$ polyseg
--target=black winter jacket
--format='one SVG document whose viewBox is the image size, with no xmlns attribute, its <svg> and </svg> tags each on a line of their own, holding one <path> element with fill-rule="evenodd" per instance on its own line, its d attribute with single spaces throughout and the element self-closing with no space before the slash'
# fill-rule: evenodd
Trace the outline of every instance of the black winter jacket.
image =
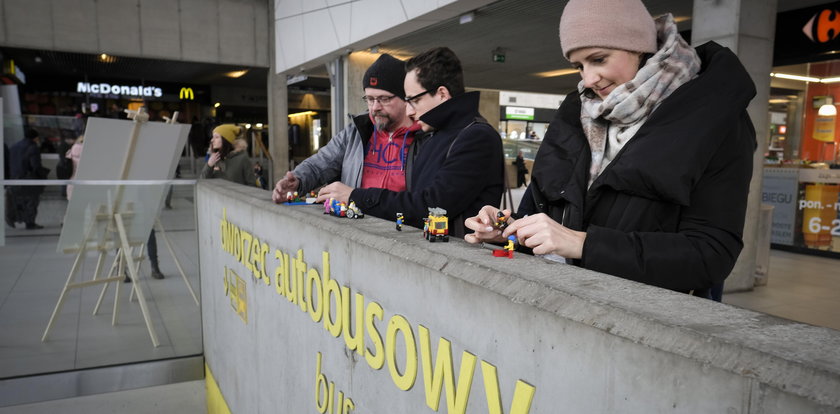
<svg viewBox="0 0 840 414">
<path fill-rule="evenodd" d="M 503 191 L 503 179 L 504 159 L 501 139 L 496 130 L 480 117 L 478 110 L 479 92 L 469 92 L 446 101 L 424 114 L 420 119 L 435 129 L 427 134 L 417 134 L 409 150 L 406 175 L 407 191 L 397 192 L 379 188 L 353 189 L 350 198 L 363 212 L 377 217 L 393 220 L 398 212 L 404 214 L 406 224 L 422 228 L 422 219 L 427 216 L 429 207 L 439 207 L 447 210 L 450 226 L 450 234 L 457 237 L 464 237 L 463 220 L 474 215 L 485 205 L 498 205 Z"/>
<path fill-rule="evenodd" d="M 585 268 L 677 291 L 702 290 L 722 282 L 730 273 L 743 246 L 742 235 L 755 147 L 755 130 L 745 108 L 756 93 L 751 78 L 732 52 L 712 41 L 696 49 L 703 63 L 698 77 L 683 85 L 661 103 L 635 135 L 587 190 L 588 174 L 591 157 L 589 144 L 581 128 L 581 100 L 577 94 L 569 95 L 560 106 L 535 160 L 530 191 L 534 199 L 525 202 L 520 213 L 544 212 L 567 227 L 587 233 L 581 260 L 572 261 Z"/>
</svg>

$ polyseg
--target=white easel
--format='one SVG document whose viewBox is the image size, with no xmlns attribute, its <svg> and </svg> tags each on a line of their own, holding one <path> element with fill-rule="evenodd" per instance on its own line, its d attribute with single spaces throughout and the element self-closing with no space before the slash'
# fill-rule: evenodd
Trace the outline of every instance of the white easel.
<svg viewBox="0 0 840 414">
<path fill-rule="evenodd" d="M 127 203 L 122 207 L 124 186 L 118 184 L 114 196 L 108 198 L 108 205 L 100 205 L 90 223 L 78 248 L 67 252 L 75 252 L 76 256 L 64 287 L 42 337 L 42 342 L 45 341 L 56 318 L 62 307 L 67 294 L 72 289 L 104 284 L 103 288 L 94 310 L 96 314 L 109 283 L 116 283 L 114 307 L 112 313 L 112 326 L 116 324 L 116 319 L 119 306 L 119 297 L 124 271 L 128 271 L 132 284 L 132 296 L 136 293 L 143 317 L 153 345 L 159 347 L 159 342 L 150 318 L 146 299 L 139 276 L 139 269 L 144 243 L 140 242 L 129 243 L 126 222 L 135 216 L 133 203 Z M 135 149 L 142 124 L 148 121 L 148 115 L 142 107 L 139 111 L 126 111 L 134 123 L 128 147 L 122 166 L 121 180 L 125 180 L 131 165 L 131 155 Z M 75 282 L 82 261 L 88 250 L 97 250 L 99 255 L 93 277 L 90 281 Z M 194 300 L 198 306 L 198 300 L 175 254 L 159 220 L 157 220 L 158 227 Z M 106 253 L 118 246 L 117 255 L 106 278 L 99 279 Z M 133 254 L 133 249 L 139 247 L 139 256 Z M 177 111 L 172 118 L 177 119 Z M 171 119 L 166 123 L 174 123 Z"/>
</svg>

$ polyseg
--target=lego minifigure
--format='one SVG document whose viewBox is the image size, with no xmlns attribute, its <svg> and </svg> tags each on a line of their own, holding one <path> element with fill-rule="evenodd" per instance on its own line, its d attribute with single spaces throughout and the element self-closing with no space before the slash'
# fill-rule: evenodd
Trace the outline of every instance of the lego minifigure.
<svg viewBox="0 0 840 414">
<path fill-rule="evenodd" d="M 500 230 L 504 230 L 508 225 L 508 220 L 510 216 L 509 214 L 505 214 L 500 210 L 497 214 L 497 219 L 495 223 L 494 222 L 494 227 Z"/>
<path fill-rule="evenodd" d="M 504 257 L 513 258 L 513 253 L 515 249 L 515 245 L 517 244 L 517 240 L 515 235 L 511 235 L 507 237 L 508 241 L 506 245 L 501 249 L 496 249 L 492 251 L 493 257 Z"/>
<path fill-rule="evenodd" d="M 404 218 L 403 213 L 398 213 L 400 212 L 396 213 L 396 230 L 401 232 L 404 221 Z"/>
</svg>

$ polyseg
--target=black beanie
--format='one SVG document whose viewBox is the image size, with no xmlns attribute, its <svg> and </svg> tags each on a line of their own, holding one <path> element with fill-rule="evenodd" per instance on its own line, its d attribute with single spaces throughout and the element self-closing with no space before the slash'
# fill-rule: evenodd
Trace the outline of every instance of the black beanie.
<svg viewBox="0 0 840 414">
<path fill-rule="evenodd" d="M 387 54 L 383 54 L 366 70 L 363 80 L 363 88 L 374 88 L 384 90 L 392 93 L 401 99 L 405 97 L 404 87 L 405 69 L 405 62 Z"/>
</svg>

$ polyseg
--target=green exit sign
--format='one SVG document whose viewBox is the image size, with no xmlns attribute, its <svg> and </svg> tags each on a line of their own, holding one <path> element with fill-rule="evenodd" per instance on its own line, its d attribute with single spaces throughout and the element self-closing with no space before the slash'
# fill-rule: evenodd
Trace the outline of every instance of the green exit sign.
<svg viewBox="0 0 840 414">
<path fill-rule="evenodd" d="M 492 55 L 493 61 L 493 62 L 500 63 L 504 63 L 505 61 L 505 54 L 499 53 L 495 53 Z"/>
</svg>

